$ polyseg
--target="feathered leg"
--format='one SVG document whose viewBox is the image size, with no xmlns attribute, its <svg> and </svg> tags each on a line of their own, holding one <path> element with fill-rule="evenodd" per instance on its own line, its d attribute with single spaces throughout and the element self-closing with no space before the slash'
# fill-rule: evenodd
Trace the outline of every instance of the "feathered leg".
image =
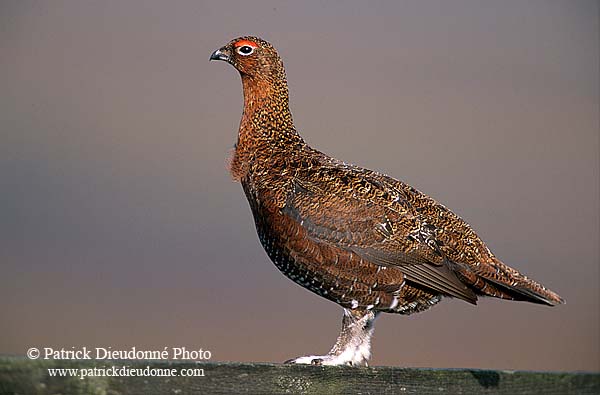
<svg viewBox="0 0 600 395">
<path fill-rule="evenodd" d="M 368 310 L 358 310 L 344 309 L 342 321 L 342 328 L 336 342 L 330 351 L 326 355 L 320 356 L 313 355 L 295 358 L 287 361 L 285 363 L 309 364 L 322 365 L 335 365 L 368 366 L 367 362 L 370 357 L 371 340 L 374 330 L 374 322 L 378 313 Z"/>
</svg>

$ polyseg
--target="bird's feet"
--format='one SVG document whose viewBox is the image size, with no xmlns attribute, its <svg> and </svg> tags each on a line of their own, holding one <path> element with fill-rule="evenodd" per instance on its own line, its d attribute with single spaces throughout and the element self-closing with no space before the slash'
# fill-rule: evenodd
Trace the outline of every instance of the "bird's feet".
<svg viewBox="0 0 600 395">
<path fill-rule="evenodd" d="M 370 354 L 363 349 L 355 349 L 351 350 L 346 350 L 338 355 L 329 354 L 320 356 L 314 355 L 304 356 L 291 359 L 283 362 L 287 364 L 301 364 L 338 366 L 368 366 L 368 359 Z"/>
<path fill-rule="evenodd" d="M 290 364 L 299 364 L 322 365 L 368 366 L 367 362 L 370 356 L 370 343 L 374 328 L 374 323 L 377 313 L 369 310 L 354 310 L 344 309 L 344 313 L 342 321 L 342 329 L 335 344 L 330 352 L 322 356 L 317 356 L 313 355 L 294 358 L 284 362 Z"/>
</svg>

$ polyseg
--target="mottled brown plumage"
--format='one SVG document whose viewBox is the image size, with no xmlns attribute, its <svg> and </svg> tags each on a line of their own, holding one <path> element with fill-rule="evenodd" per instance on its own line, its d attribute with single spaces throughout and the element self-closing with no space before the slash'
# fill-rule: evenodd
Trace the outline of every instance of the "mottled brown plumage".
<svg viewBox="0 0 600 395">
<path fill-rule="evenodd" d="M 442 205 L 408 185 L 385 175 L 336 160 L 308 146 L 295 130 L 288 104 L 288 88 L 283 64 L 276 51 L 268 42 L 255 37 L 243 37 L 234 40 L 212 54 L 211 58 L 229 62 L 241 73 L 244 96 L 244 109 L 235 151 L 231 164 L 231 173 L 242 185 L 250 205 L 260 240 L 270 258 L 285 275 L 300 285 L 346 308 L 344 327 L 336 345 L 327 356 L 298 358 L 294 362 L 366 364 L 369 355 L 368 346 L 374 318 L 380 312 L 407 314 L 424 310 L 439 302 L 443 296 L 455 297 L 475 305 L 478 295 L 553 305 L 564 302 L 559 296 L 498 260 L 466 222 Z M 348 329 L 363 320 L 360 334 Z M 352 340 L 354 348 L 351 353 L 348 348 Z"/>
</svg>

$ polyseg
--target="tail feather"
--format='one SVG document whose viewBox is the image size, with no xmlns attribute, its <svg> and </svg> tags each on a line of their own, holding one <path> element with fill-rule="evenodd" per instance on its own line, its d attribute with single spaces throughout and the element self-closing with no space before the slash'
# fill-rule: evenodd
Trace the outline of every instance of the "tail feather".
<svg viewBox="0 0 600 395">
<path fill-rule="evenodd" d="M 514 300 L 518 300 L 547 305 L 550 306 L 554 306 L 565 303 L 564 299 L 554 292 L 544 287 L 540 284 L 528 279 L 527 283 L 521 283 L 511 286 L 501 283 L 495 282 L 492 280 L 487 280 L 493 282 L 496 287 L 506 290 L 506 292 L 514 296 Z"/>
<path fill-rule="evenodd" d="M 466 281 L 479 293 L 483 295 L 512 300 L 523 301 L 553 306 L 565 303 L 564 299 L 554 292 L 548 289 L 542 285 L 530 279 L 516 270 L 506 265 L 494 257 L 492 262 L 480 265 L 475 268 L 464 269 L 463 267 L 459 272 Z"/>
</svg>

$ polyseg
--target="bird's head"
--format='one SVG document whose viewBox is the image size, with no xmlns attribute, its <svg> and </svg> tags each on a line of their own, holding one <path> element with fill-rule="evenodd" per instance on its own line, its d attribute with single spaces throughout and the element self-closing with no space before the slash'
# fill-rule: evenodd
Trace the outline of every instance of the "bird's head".
<svg viewBox="0 0 600 395">
<path fill-rule="evenodd" d="M 283 68 L 283 64 L 275 48 L 268 42 L 257 37 L 249 36 L 237 38 L 212 53 L 209 60 L 222 60 L 228 62 L 233 66 L 243 75 L 259 78 L 275 79 L 282 76 L 285 78 L 285 73 Z"/>
</svg>

